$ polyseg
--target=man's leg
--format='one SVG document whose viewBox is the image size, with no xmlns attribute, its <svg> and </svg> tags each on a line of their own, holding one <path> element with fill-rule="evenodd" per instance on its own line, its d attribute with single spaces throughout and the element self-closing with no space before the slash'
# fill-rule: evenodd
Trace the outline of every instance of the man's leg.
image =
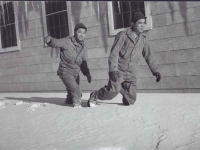
<svg viewBox="0 0 200 150">
<path fill-rule="evenodd" d="M 136 86 L 135 84 L 131 82 L 126 82 L 126 81 L 122 83 L 122 86 L 121 91 L 120 91 L 123 97 L 123 98 L 122 100 L 124 105 L 133 105 L 135 103 L 136 99 Z"/>
<path fill-rule="evenodd" d="M 72 104 L 73 103 L 72 100 L 72 96 L 71 92 L 68 91 L 66 87 L 67 95 L 67 97 L 65 101 L 65 104 Z M 76 79 L 76 82 L 79 86 L 80 80 L 80 78 L 79 73 Z"/>
<path fill-rule="evenodd" d="M 121 81 L 119 81 L 113 82 L 113 81 L 109 79 L 108 85 L 106 86 L 105 86 L 97 91 L 92 92 L 90 96 L 90 99 L 88 101 L 88 106 L 91 107 L 97 107 L 95 106 L 97 103 L 96 99 L 97 101 L 97 99 L 104 100 L 110 100 L 117 96 L 118 92 L 119 93 L 121 89 Z"/>
<path fill-rule="evenodd" d="M 62 81 L 66 87 L 67 91 L 69 91 L 70 94 L 71 92 L 73 106 L 75 107 L 78 106 L 76 107 L 81 107 L 81 91 L 79 86 L 75 80 L 74 76 L 70 75 L 68 75 L 64 77 L 62 76 L 60 76 L 60 77 Z"/>
</svg>

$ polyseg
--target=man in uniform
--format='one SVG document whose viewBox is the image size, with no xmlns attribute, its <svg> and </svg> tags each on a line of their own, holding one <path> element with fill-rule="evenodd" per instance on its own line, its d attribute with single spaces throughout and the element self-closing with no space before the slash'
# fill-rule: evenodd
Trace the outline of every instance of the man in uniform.
<svg viewBox="0 0 200 150">
<path fill-rule="evenodd" d="M 120 32 L 116 35 L 115 40 L 111 49 L 110 55 L 108 60 L 109 64 L 109 78 L 108 85 L 102 88 L 97 91 L 92 92 L 88 101 L 88 106 L 93 107 L 97 107 L 97 99 L 104 100 L 110 100 L 114 98 L 120 92 L 124 98 L 122 100 L 124 105 L 133 105 L 136 100 L 136 85 L 137 83 L 136 78 L 136 74 L 139 61 L 141 57 L 144 57 L 153 75 L 157 77 L 156 81 L 159 82 L 161 78 L 157 65 L 153 57 L 153 55 L 150 49 L 149 43 L 145 35 L 141 34 L 143 32 L 146 18 L 139 10 L 133 16 L 131 20 L 131 26 L 129 29 Z"/>
<path fill-rule="evenodd" d="M 75 108 L 81 108 L 81 99 L 82 95 L 81 90 L 79 86 L 79 75 L 80 69 L 84 75 L 85 76 L 86 76 L 89 83 L 91 82 L 91 77 L 90 72 L 87 65 L 86 56 L 87 54 L 85 49 L 84 38 L 87 31 L 87 29 L 84 24 L 80 23 L 78 23 L 75 28 L 74 31 L 74 36 L 70 36 L 60 39 L 56 39 L 52 37 L 48 36 L 45 37 L 45 41 L 49 47 L 60 48 L 60 59 L 61 59 L 57 73 L 66 87 L 66 89 L 68 93 L 67 99 L 66 99 L 65 103 L 69 104 L 72 103 Z"/>
</svg>

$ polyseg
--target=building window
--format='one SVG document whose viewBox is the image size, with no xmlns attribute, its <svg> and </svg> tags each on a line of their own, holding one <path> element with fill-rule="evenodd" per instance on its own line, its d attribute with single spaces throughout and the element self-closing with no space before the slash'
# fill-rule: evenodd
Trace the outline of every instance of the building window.
<svg viewBox="0 0 200 150">
<path fill-rule="evenodd" d="M 67 36 L 72 35 L 71 24 L 71 16 L 70 11 L 71 13 L 70 6 L 70 2 L 62 1 L 43 1 L 42 8 L 43 6 L 43 13 L 44 29 L 44 34 L 45 36 L 48 35 L 54 38 L 55 38 L 59 39 Z"/>
<path fill-rule="evenodd" d="M 18 50 L 20 50 L 19 34 L 18 29 L 18 25 L 16 17 L 14 11 L 14 7 L 13 2 L 2 2 L 0 6 L 1 6 L 0 9 L 0 53 L 5 52 L 13 51 Z"/>
<path fill-rule="evenodd" d="M 124 30 L 126 28 L 130 27 L 131 23 L 131 19 L 133 14 L 137 11 L 141 11 L 147 18 L 146 21 L 146 25 L 145 30 L 149 30 L 152 29 L 152 21 L 150 13 L 150 2 L 140 1 L 110 1 L 112 2 L 107 2 L 108 4 L 108 11 L 109 23 L 109 27 L 110 35 L 115 35 L 120 31 Z"/>
</svg>

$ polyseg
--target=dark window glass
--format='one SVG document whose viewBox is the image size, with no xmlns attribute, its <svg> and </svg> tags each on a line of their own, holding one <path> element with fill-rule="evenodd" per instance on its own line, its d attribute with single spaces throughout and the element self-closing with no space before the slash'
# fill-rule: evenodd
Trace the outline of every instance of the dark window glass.
<svg viewBox="0 0 200 150">
<path fill-rule="evenodd" d="M 130 13 L 124 13 L 123 16 L 124 27 L 129 27 L 130 25 Z"/>
<path fill-rule="evenodd" d="M 8 2 L 8 3 L 3 4 L 3 10 L 1 7 L 1 13 L 2 11 L 0 18 L 1 16 L 0 24 L 1 34 L 1 38 L 2 48 L 6 48 L 10 47 L 17 46 L 17 39 L 16 35 L 15 20 L 14 13 L 13 4 L 12 2 Z"/>
<path fill-rule="evenodd" d="M 58 10 L 62 11 L 63 9 L 63 2 L 57 2 L 57 10 Z"/>
<path fill-rule="evenodd" d="M 129 27 L 131 22 L 130 21 L 134 12 L 139 11 L 141 11 L 145 16 L 145 10 L 144 1 L 114 1 L 112 2 L 113 10 L 114 27 L 114 29 L 124 28 Z"/>
<path fill-rule="evenodd" d="M 53 1 L 51 2 L 52 6 L 52 12 L 50 13 L 54 13 L 58 11 L 57 8 L 57 2 L 55 1 Z"/>
<path fill-rule="evenodd" d="M 114 28 L 116 29 L 123 28 L 122 15 L 123 14 L 118 14 L 120 15 L 114 15 Z"/>
<path fill-rule="evenodd" d="M 65 35 L 69 35 L 69 31 L 68 26 L 61 26 L 61 32 L 62 30 L 61 34 L 61 38 L 63 38 L 67 36 Z"/>
<path fill-rule="evenodd" d="M 113 1 L 115 2 L 112 2 L 113 6 L 113 14 L 115 15 L 116 14 L 120 14 L 121 12 L 122 7 L 121 9 L 121 3 L 117 1 Z"/>
<path fill-rule="evenodd" d="M 128 2 L 122 2 L 122 11 L 125 12 L 130 12 L 130 3 Z"/>
<path fill-rule="evenodd" d="M 137 1 L 133 1 L 132 3 L 131 1 L 131 10 L 133 11 L 138 10 L 139 6 L 139 3 Z"/>
<path fill-rule="evenodd" d="M 145 7 L 144 6 L 144 2 L 139 2 L 139 9 L 144 9 Z"/>
<path fill-rule="evenodd" d="M 48 35 L 49 35 L 55 38 L 59 39 L 64 37 L 69 36 L 69 32 L 67 12 L 67 6 L 66 1 L 47 1 L 45 2 L 46 12 L 47 27 Z"/>
</svg>

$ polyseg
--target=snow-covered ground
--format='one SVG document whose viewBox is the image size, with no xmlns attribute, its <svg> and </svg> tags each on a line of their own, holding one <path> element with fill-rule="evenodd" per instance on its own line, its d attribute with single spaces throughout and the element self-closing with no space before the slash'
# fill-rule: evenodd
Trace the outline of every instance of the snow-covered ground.
<svg viewBox="0 0 200 150">
<path fill-rule="evenodd" d="M 121 102 L 121 96 L 120 94 L 114 99 L 110 101 L 101 101 L 100 106 L 96 108 L 90 108 L 86 107 L 74 109 L 73 107 L 64 104 L 66 93 L 0 93 L 0 150 L 200 150 L 200 94 L 192 94 L 180 93 L 176 94 L 146 93 L 138 93 L 136 103 L 132 106 L 123 106 Z M 86 106 L 86 101 L 89 97 L 89 93 L 84 93 L 82 98 L 83 100 L 82 106 Z"/>
</svg>

